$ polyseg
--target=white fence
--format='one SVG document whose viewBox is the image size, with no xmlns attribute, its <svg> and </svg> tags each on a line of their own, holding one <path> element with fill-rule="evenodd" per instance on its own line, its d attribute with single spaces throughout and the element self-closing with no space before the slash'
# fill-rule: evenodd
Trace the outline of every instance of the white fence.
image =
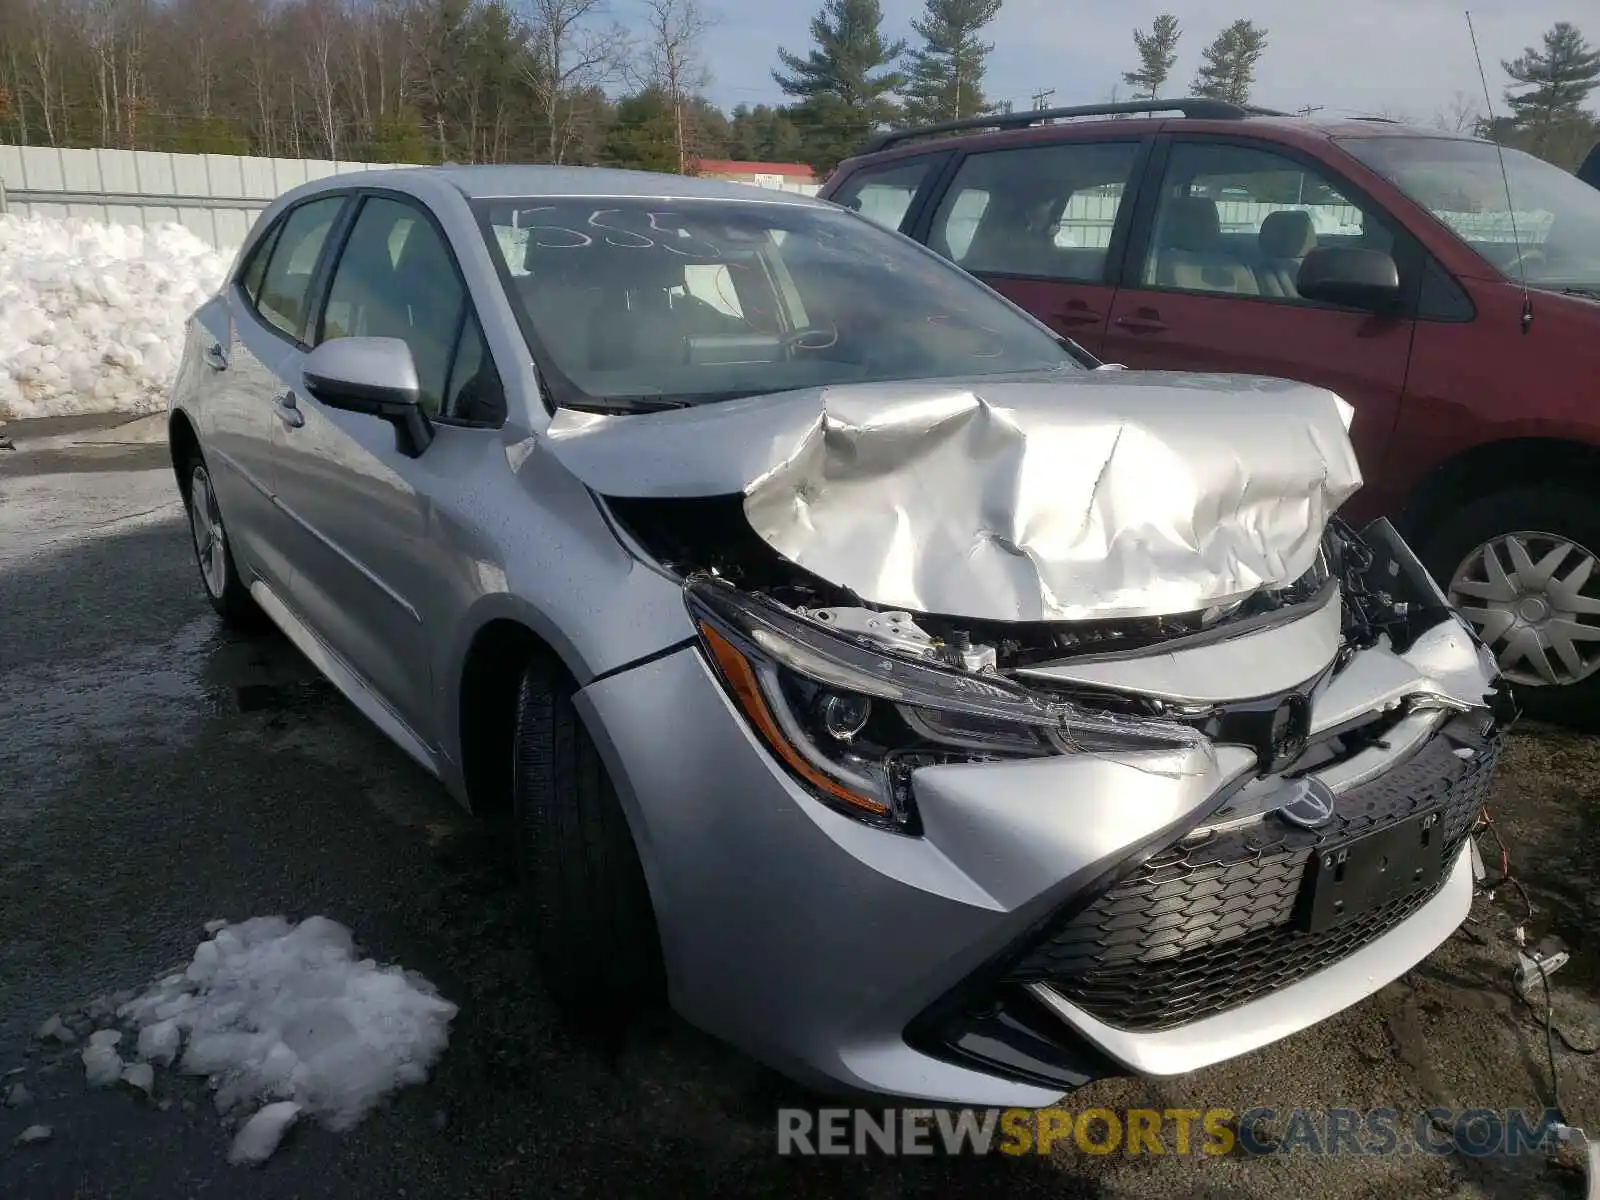
<svg viewBox="0 0 1600 1200">
<path fill-rule="evenodd" d="M 238 246 L 257 215 L 278 195 L 309 180 L 397 164 L 95 149 L 64 149 L 0 145 L 0 211 L 89 219 L 101 222 L 153 226 L 176 221 L 217 249 Z M 777 190 L 815 194 L 816 186 L 778 183 Z"/>
<path fill-rule="evenodd" d="M 312 179 L 386 166 L 382 164 L 94 149 L 0 146 L 0 210 L 146 226 L 178 222 L 217 249 L 239 245 L 257 215 L 280 193 Z"/>
</svg>

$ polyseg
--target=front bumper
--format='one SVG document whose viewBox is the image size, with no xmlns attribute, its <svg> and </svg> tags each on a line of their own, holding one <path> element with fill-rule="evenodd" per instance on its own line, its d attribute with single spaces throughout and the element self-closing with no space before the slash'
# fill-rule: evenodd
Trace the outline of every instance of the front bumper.
<svg viewBox="0 0 1600 1200">
<path fill-rule="evenodd" d="M 1336 822 L 1320 832 L 1289 829 L 1268 813 L 1193 844 L 1193 831 L 1223 821 L 1258 768 L 1250 751 L 1075 755 L 1040 760 L 924 768 L 914 782 L 924 835 L 912 838 L 864 826 L 819 803 L 776 765 L 732 706 L 696 648 L 690 648 L 585 688 L 577 701 L 617 784 L 651 887 L 674 1005 L 687 1019 L 791 1075 L 819 1087 L 970 1105 L 1041 1106 L 1100 1073 L 1183 1071 L 1241 1053 L 1303 1028 L 1376 990 L 1426 955 L 1461 922 L 1471 890 L 1462 845 L 1494 761 L 1493 735 L 1468 758 L 1437 713 L 1414 742 L 1371 751 L 1365 764 L 1342 764 Z M 1449 866 L 1441 883 L 1356 936 L 1289 954 L 1285 918 L 1313 850 L 1323 841 L 1444 804 Z M 1346 685 L 1323 693 L 1314 729 L 1353 706 L 1352 688 L 1395 690 L 1412 665 L 1386 654 L 1376 670 L 1346 668 Z"/>
</svg>

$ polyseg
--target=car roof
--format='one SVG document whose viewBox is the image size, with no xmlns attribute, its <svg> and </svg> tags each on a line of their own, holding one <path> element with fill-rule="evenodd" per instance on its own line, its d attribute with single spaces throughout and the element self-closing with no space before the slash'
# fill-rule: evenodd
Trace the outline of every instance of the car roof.
<svg viewBox="0 0 1600 1200">
<path fill-rule="evenodd" d="M 1472 135 L 1436 130 L 1376 117 L 1311 118 L 1259 109 L 1187 101 L 1096 106 L 972 119 L 970 131 L 938 126 L 897 131 L 870 141 L 861 152 L 841 163 L 840 176 L 847 167 L 951 149 L 977 150 L 1063 141 L 1100 139 L 1108 136 L 1182 131 L 1203 133 L 1253 135 L 1294 145 L 1309 146 L 1336 138 L 1419 137 L 1477 141 Z M 1198 115 L 1167 116 L 1181 105 L 1190 105 Z M 1209 115 L 1211 110 L 1235 110 L 1229 115 Z"/>
<path fill-rule="evenodd" d="M 806 195 L 744 184 L 645 171 L 590 167 L 535 165 L 447 165 L 435 167 L 402 167 L 329 176 L 320 181 L 329 188 L 375 186 L 427 176 L 451 186 L 470 199 L 513 198 L 548 196 L 579 197 L 625 197 L 751 201 L 808 206 L 825 206 Z"/>
</svg>

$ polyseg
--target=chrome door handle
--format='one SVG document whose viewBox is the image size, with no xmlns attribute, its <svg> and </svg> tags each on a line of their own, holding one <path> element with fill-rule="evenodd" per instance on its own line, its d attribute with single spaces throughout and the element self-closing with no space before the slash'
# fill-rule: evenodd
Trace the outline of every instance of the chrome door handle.
<svg viewBox="0 0 1600 1200">
<path fill-rule="evenodd" d="M 202 352 L 202 357 L 206 365 L 217 371 L 226 370 L 229 364 L 228 356 L 221 344 L 215 342 L 206 346 Z"/>
<path fill-rule="evenodd" d="M 298 428 L 303 426 L 305 421 L 304 414 L 298 408 L 293 391 L 282 394 L 274 399 L 273 406 L 278 417 L 288 426 L 292 428 Z"/>
</svg>

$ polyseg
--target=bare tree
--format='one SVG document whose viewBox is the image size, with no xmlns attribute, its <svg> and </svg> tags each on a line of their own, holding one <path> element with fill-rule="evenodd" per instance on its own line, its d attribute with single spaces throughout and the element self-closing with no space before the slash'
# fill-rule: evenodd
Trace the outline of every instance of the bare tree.
<svg viewBox="0 0 1600 1200">
<path fill-rule="evenodd" d="M 256 137 L 260 152 L 270 157 L 276 156 L 278 145 L 276 121 L 276 96 L 277 74 L 273 66 L 273 43 L 262 36 L 255 36 L 250 39 L 250 52 L 245 64 L 245 75 L 250 91 L 256 126 Z M 261 31 L 259 25 L 255 33 L 259 35 Z"/>
<path fill-rule="evenodd" d="M 306 34 L 304 48 L 306 82 L 312 103 L 317 132 L 326 146 L 329 157 L 335 161 L 339 159 L 341 106 L 339 102 L 335 63 L 336 58 L 342 58 L 341 34 L 342 14 L 336 6 L 336 0 L 323 0 L 306 8 Z"/>
<path fill-rule="evenodd" d="M 1478 127 L 1481 117 L 1479 105 L 1468 92 L 1457 90 L 1448 105 L 1436 108 L 1433 119 L 1433 125 L 1442 132 L 1463 133 L 1474 131 Z"/>
<path fill-rule="evenodd" d="M 531 52 L 525 74 L 545 124 L 550 162 L 561 163 L 575 140 L 576 94 L 621 79 L 627 72 L 632 55 L 631 40 L 626 30 L 608 17 L 605 0 L 523 0 L 524 19 Z"/>
<path fill-rule="evenodd" d="M 716 19 L 702 8 L 698 0 L 646 0 L 645 21 L 649 38 L 644 53 L 644 74 L 646 82 L 662 91 L 673 112 L 678 171 L 685 174 L 688 164 L 685 107 L 685 97 L 706 87 L 711 77 L 702 57 L 701 42 Z"/>
<path fill-rule="evenodd" d="M 28 6 L 29 26 L 27 41 L 27 53 L 32 76 L 29 88 L 37 100 L 48 145 L 61 145 L 62 130 L 54 118 L 56 93 L 62 84 L 59 78 L 62 31 L 57 11 L 52 5 L 34 3 Z M 26 106 L 19 104 L 19 111 L 24 111 Z"/>
</svg>

